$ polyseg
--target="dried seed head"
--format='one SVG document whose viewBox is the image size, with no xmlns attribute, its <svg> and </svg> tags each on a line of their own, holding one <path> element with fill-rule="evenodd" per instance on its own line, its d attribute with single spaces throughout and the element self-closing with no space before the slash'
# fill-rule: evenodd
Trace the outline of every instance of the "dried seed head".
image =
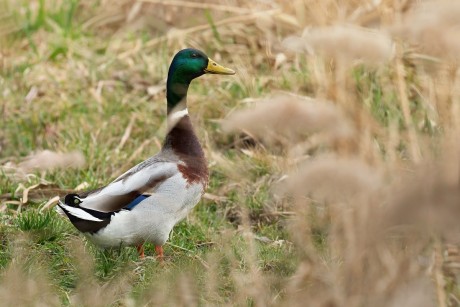
<svg viewBox="0 0 460 307">
<path fill-rule="evenodd" d="M 391 38 L 383 32 L 356 27 L 348 26 L 332 26 L 320 28 L 305 29 L 303 35 L 299 37 L 292 36 L 285 39 L 283 44 L 285 48 L 298 52 L 304 52 L 310 54 L 317 54 L 326 58 L 330 58 L 347 61 L 361 60 L 370 64 L 376 64 L 389 61 L 395 52 Z"/>
<path fill-rule="evenodd" d="M 85 164 L 85 160 L 83 155 L 81 152 L 77 151 L 66 153 L 61 153 L 53 152 L 48 150 L 44 150 L 28 156 L 25 160 L 18 165 L 19 169 L 26 173 L 33 170 L 51 170 L 57 168 L 76 168 L 81 167 Z"/>
<path fill-rule="evenodd" d="M 350 123 L 345 117 L 339 108 L 331 103 L 305 97 L 290 95 L 280 95 L 269 99 L 266 99 L 256 102 L 255 107 L 233 113 L 224 124 L 224 129 L 231 130 L 242 129 L 268 142 L 295 142 L 300 140 L 310 134 L 315 133 L 320 133 L 329 139 L 334 139 L 352 136 L 353 130 Z"/>
<path fill-rule="evenodd" d="M 457 184 L 447 181 L 439 165 L 433 165 L 425 165 L 418 170 L 411 176 L 405 178 L 395 186 L 390 189 L 388 211 L 386 219 L 390 225 L 410 225 L 417 226 L 422 230 L 428 232 L 433 232 L 441 235 L 446 239 L 456 238 L 453 240 L 458 243 L 458 236 L 459 230 L 458 217 L 460 213 L 460 191 Z"/>
<path fill-rule="evenodd" d="M 280 189 L 290 194 L 299 195 L 311 194 L 316 198 L 333 201 L 341 201 L 353 198 L 359 195 L 368 195 L 376 191 L 381 186 L 382 180 L 379 172 L 357 159 L 340 158 L 331 156 L 315 159 L 306 163 L 297 171 L 289 175 L 289 177 Z"/>
<path fill-rule="evenodd" d="M 422 51 L 431 55 L 443 57 L 452 60 L 460 60 L 460 42 L 458 38 L 460 37 L 460 3 L 456 2 L 438 1 L 432 2 L 425 2 L 417 7 L 408 14 L 400 25 L 394 27 L 392 31 L 394 35 L 408 40 L 412 43 L 419 45 Z"/>
</svg>

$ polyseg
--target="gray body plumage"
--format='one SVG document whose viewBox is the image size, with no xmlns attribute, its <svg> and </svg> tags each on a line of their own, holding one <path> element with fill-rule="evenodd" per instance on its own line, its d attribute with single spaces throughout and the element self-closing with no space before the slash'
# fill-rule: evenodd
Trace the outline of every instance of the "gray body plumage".
<svg viewBox="0 0 460 307">
<path fill-rule="evenodd" d="M 178 153 L 172 147 L 164 147 L 159 153 L 135 166 L 117 178 L 111 183 L 105 187 L 76 197 L 78 204 L 74 206 L 63 201 L 59 203 L 60 211 L 68 216 L 77 228 L 81 230 L 88 238 L 101 247 L 113 247 L 139 245 L 145 242 L 150 242 L 160 246 L 165 243 L 174 225 L 184 218 L 199 201 L 207 183 L 207 168 L 205 164 L 204 156 L 196 158 Z M 189 167 L 186 161 L 191 159 L 197 161 L 202 170 L 198 180 L 191 181 L 188 176 L 195 176 L 196 170 Z M 128 209 L 127 206 L 136 196 L 150 194 L 132 209 Z M 180 121 L 189 122 L 187 112 L 182 112 Z"/>
<path fill-rule="evenodd" d="M 150 242 L 156 245 L 163 245 L 168 238 L 170 232 L 176 223 L 183 219 L 188 213 L 199 201 L 204 190 L 204 186 L 201 183 L 189 185 L 183 178 L 181 173 L 177 172 L 155 188 L 155 192 L 130 211 L 124 210 L 114 214 L 110 223 L 104 228 L 93 234 L 87 234 L 87 237 L 102 247 L 111 247 L 135 245 L 145 242 Z"/>
</svg>

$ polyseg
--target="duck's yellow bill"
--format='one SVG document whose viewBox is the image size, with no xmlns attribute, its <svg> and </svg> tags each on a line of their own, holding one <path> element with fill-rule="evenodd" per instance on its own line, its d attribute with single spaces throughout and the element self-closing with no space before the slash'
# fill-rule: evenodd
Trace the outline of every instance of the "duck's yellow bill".
<svg viewBox="0 0 460 307">
<path fill-rule="evenodd" d="M 213 60 L 209 58 L 208 59 L 208 63 L 207 67 L 204 71 L 206 72 L 204 73 L 216 74 L 231 75 L 235 74 L 235 71 L 229 68 L 227 68 L 217 63 Z"/>
</svg>

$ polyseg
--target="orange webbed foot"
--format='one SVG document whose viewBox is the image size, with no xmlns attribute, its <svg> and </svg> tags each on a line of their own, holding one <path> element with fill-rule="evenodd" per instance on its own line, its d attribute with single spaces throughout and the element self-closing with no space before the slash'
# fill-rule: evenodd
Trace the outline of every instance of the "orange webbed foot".
<svg viewBox="0 0 460 307">
<path fill-rule="evenodd" d="M 161 262 L 165 261 L 164 260 L 164 254 L 163 247 L 161 246 L 155 246 L 155 250 L 157 255 L 157 259 Z"/>
</svg>

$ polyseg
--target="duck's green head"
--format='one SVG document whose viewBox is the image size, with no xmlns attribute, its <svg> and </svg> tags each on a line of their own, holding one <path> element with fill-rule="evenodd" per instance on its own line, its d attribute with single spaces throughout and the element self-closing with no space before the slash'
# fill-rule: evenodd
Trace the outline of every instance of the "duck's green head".
<svg viewBox="0 0 460 307">
<path fill-rule="evenodd" d="M 181 101 L 183 101 L 186 96 L 189 84 L 194 79 L 204 74 L 214 74 L 231 75 L 235 74 L 235 71 L 218 64 L 201 51 L 196 49 L 188 48 L 189 49 L 184 49 L 178 52 L 173 59 L 169 69 L 167 87 L 168 112 Z"/>
<path fill-rule="evenodd" d="M 179 77 L 189 82 L 194 79 L 206 73 L 217 74 L 231 75 L 236 73 L 231 69 L 227 68 L 218 64 L 201 51 L 196 49 L 188 48 L 180 51 L 176 54 L 170 66 L 168 78 Z"/>
</svg>

